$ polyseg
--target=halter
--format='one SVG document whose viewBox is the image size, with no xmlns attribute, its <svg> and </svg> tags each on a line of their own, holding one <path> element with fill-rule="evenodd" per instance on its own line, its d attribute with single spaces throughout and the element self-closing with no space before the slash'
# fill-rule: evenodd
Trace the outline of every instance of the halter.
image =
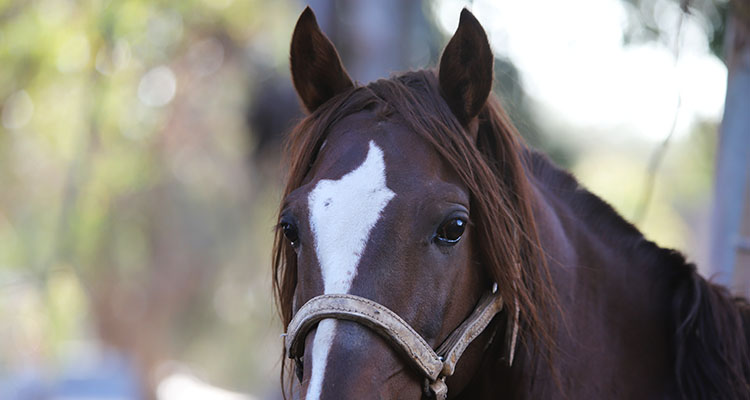
<svg viewBox="0 0 750 400">
<path fill-rule="evenodd" d="M 470 343 L 484 331 L 490 322 L 505 306 L 495 283 L 492 290 L 484 294 L 469 317 L 458 326 L 435 351 L 411 326 L 395 313 L 381 304 L 365 298 L 348 294 L 324 294 L 311 299 L 299 309 L 289 324 L 285 338 L 286 351 L 290 359 L 294 359 L 300 371 L 305 339 L 309 331 L 321 320 L 330 318 L 353 321 L 366 326 L 383 337 L 413 365 L 425 378 L 425 392 L 439 400 L 446 400 L 448 389 L 444 379 L 454 374 L 456 364 Z M 507 365 L 512 365 L 517 338 L 519 310 L 516 304 L 515 313 L 508 313 L 508 325 L 506 329 L 506 345 L 508 349 Z"/>
</svg>

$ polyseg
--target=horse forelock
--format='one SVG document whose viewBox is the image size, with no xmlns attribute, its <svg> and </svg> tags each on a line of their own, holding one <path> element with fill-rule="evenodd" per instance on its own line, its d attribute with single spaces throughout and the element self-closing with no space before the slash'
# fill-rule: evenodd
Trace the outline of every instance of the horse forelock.
<svg viewBox="0 0 750 400">
<path fill-rule="evenodd" d="M 514 301 L 520 309 L 522 321 L 521 340 L 535 342 L 534 349 L 552 349 L 550 307 L 557 304 L 532 214 L 529 190 L 522 158 L 524 147 L 498 100 L 492 96 L 478 118 L 480 124 L 476 133 L 466 132 L 441 96 L 435 73 L 425 69 L 353 88 L 339 94 L 300 122 L 291 132 L 286 143 L 285 152 L 290 165 L 284 197 L 303 184 L 332 125 L 347 116 L 366 109 L 375 109 L 380 118 L 395 118 L 430 143 L 468 188 L 471 196 L 472 219 L 477 233 L 474 238 L 478 255 L 477 262 L 498 285 L 504 296 Z M 288 325 L 293 313 L 293 297 L 297 282 L 296 253 L 286 242 L 281 232 L 277 232 L 274 240 L 273 281 L 277 304 L 284 326 Z"/>
</svg>

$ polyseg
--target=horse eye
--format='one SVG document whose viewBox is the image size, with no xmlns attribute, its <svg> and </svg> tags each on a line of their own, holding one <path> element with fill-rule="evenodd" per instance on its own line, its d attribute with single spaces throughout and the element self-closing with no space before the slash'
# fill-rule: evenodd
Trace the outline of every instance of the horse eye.
<svg viewBox="0 0 750 400">
<path fill-rule="evenodd" d="M 454 245 L 459 241 L 465 230 L 467 222 L 464 218 L 456 217 L 445 222 L 437 229 L 436 239 L 439 244 L 448 245 Z"/>
<path fill-rule="evenodd" d="M 284 235 L 289 242 L 295 247 L 299 240 L 299 236 L 298 231 L 296 226 L 290 222 L 282 221 L 280 224 Z"/>
</svg>

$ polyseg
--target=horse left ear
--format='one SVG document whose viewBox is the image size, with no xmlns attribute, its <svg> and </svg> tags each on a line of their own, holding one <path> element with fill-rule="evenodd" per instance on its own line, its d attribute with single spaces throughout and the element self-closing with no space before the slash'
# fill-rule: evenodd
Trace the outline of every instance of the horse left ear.
<svg viewBox="0 0 750 400">
<path fill-rule="evenodd" d="M 466 127 L 476 117 L 484 106 L 491 90 L 493 78 L 493 65 L 494 59 L 484 29 L 471 12 L 464 8 L 461 13 L 458 29 L 447 45 L 442 55 L 439 67 L 439 83 L 442 95 L 459 121 Z"/>
<path fill-rule="evenodd" d="M 296 90 L 307 111 L 312 113 L 321 105 L 331 98 L 349 88 L 353 87 L 353 83 L 343 66 L 337 51 L 330 41 L 319 28 L 314 13 L 310 8 L 306 7 L 296 24 L 292 39 L 290 53 L 290 63 L 293 82 Z"/>
</svg>

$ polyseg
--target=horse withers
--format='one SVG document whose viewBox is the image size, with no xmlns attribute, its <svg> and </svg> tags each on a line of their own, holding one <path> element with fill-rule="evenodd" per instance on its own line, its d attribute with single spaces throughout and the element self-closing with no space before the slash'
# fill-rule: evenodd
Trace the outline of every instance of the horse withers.
<svg viewBox="0 0 750 400">
<path fill-rule="evenodd" d="M 363 86 L 353 84 L 332 44 L 320 30 L 309 7 L 300 16 L 292 38 L 290 63 L 294 85 L 308 114 L 289 135 L 287 150 L 290 166 L 274 248 L 274 288 L 286 333 L 284 353 L 292 359 L 282 370 L 282 383 L 295 398 L 316 399 L 525 398 L 616 399 L 750 399 L 750 367 L 747 332 L 750 314 L 746 301 L 731 298 L 725 289 L 705 281 L 679 253 L 655 246 L 603 201 L 581 187 L 573 177 L 524 144 L 492 92 L 493 58 L 484 29 L 468 10 L 462 11 L 458 28 L 442 54 L 438 70 L 410 72 Z"/>
</svg>

